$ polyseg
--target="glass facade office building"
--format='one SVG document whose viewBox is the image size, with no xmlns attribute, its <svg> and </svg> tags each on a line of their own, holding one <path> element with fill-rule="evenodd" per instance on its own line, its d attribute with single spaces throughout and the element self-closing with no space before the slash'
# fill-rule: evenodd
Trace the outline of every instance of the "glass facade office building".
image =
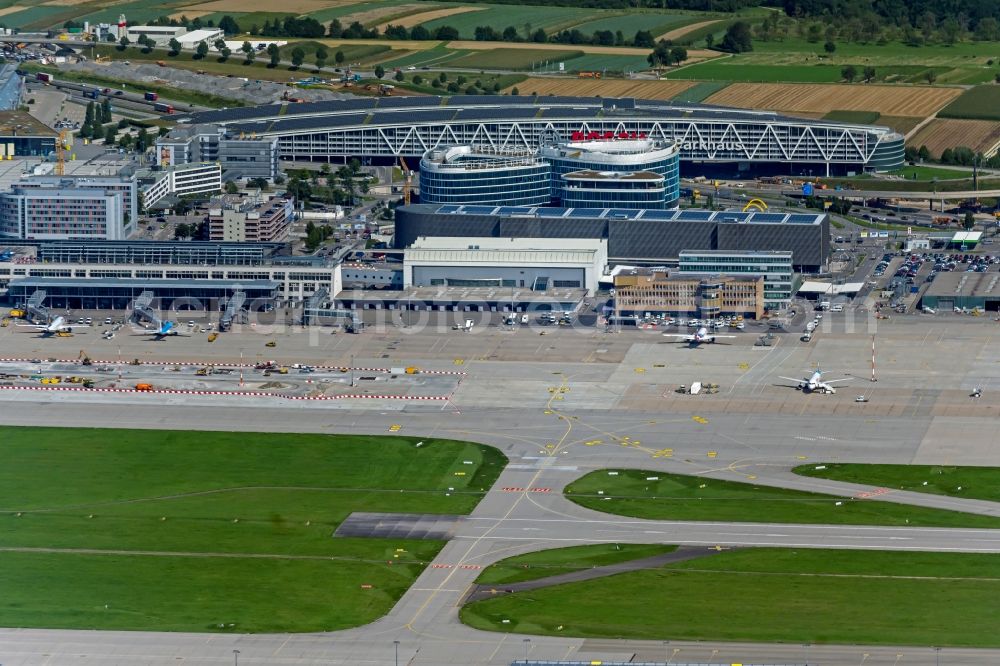
<svg viewBox="0 0 1000 666">
<path fill-rule="evenodd" d="M 458 146 L 445 149 L 432 150 L 425 154 L 420 163 L 420 198 L 422 203 L 457 204 L 489 204 L 511 206 L 545 206 L 551 203 L 550 181 L 552 169 L 547 162 L 540 160 L 528 151 L 502 151 L 490 148 L 475 148 L 468 146 Z"/>
<path fill-rule="evenodd" d="M 569 174 L 582 171 L 601 173 L 634 174 L 638 172 L 650 172 L 663 177 L 662 198 L 655 205 L 633 206 L 641 208 L 675 208 L 679 200 L 679 149 L 675 144 L 647 139 L 601 139 L 547 145 L 542 147 L 539 155 L 552 165 L 552 186 L 555 197 L 566 207 L 578 207 L 577 203 L 566 203 L 575 196 L 571 189 L 580 182 L 566 179 Z M 617 200 L 609 200 L 606 204 L 588 207 L 618 206 Z M 618 183 L 626 183 L 628 179 L 619 179 Z"/>
<path fill-rule="evenodd" d="M 644 139 L 608 139 L 546 145 L 540 151 L 499 149 L 488 147 L 456 146 L 431 150 L 424 154 L 420 164 L 420 203 L 466 205 L 527 206 L 559 205 L 565 207 L 592 208 L 617 207 L 643 209 L 675 208 L 679 200 L 679 148 L 673 144 Z"/>
<path fill-rule="evenodd" d="M 578 171 L 565 174 L 562 178 L 561 203 L 564 207 L 579 208 L 603 208 L 608 207 L 634 209 L 663 209 L 665 205 L 665 178 L 657 173 L 646 171 L 627 173 L 614 172 Z"/>
</svg>

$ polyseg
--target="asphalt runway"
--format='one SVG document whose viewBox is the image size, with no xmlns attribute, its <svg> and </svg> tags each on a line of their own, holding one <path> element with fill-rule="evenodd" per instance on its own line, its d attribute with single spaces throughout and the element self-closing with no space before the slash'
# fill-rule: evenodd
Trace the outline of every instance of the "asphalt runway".
<svg viewBox="0 0 1000 666">
<path fill-rule="evenodd" d="M 677 663 L 871 664 L 998 664 L 1000 650 L 935 650 L 903 647 L 821 646 L 593 640 L 497 634 L 472 630 L 458 623 L 458 605 L 483 566 L 513 555 L 551 547 L 604 542 L 671 543 L 700 548 L 758 545 L 833 548 L 1000 552 L 1000 530 L 651 521 L 610 516 L 570 504 L 559 492 L 566 484 L 593 469 L 634 467 L 849 494 L 875 490 L 869 487 L 792 476 L 794 465 L 820 461 L 897 462 L 1000 465 L 1000 453 L 993 444 L 997 411 L 989 398 L 999 376 L 996 322 L 966 318 L 905 318 L 876 332 L 880 350 L 879 382 L 870 383 L 871 334 L 851 331 L 834 319 L 808 346 L 789 334 L 767 349 L 751 346 L 755 335 L 740 336 L 734 345 L 706 345 L 699 349 L 660 343 L 662 337 L 636 331 L 617 334 L 572 330 L 459 333 L 326 335 L 344 347 L 320 353 L 308 345 L 308 332 L 278 339 L 282 362 L 378 364 L 460 371 L 443 403 L 369 399 L 305 404 L 252 397 L 0 391 L 0 411 L 6 424 L 52 424 L 87 426 L 387 434 L 394 424 L 402 435 L 455 437 L 498 446 L 511 462 L 472 515 L 452 526 L 454 536 L 434 561 L 449 568 L 427 568 L 387 616 L 369 626 L 328 634 L 249 636 L 0 629 L 2 664 L 225 664 L 237 649 L 242 664 L 392 664 L 398 642 L 400 664 L 507 664 L 516 659 L 643 660 Z M 852 380 L 848 387 L 831 396 L 802 394 L 778 375 L 801 376 L 817 367 Z M 997 504 L 911 493 L 888 493 L 879 499 L 998 515 Z M 214 357 L 201 351 L 233 349 L 241 338 L 231 337 L 220 348 L 182 339 L 157 343 L 146 360 Z M 719 394 L 690 396 L 673 393 L 678 383 L 717 381 Z M 73 358 L 78 339 L 56 338 L 44 357 Z M 0 332 L 3 357 L 23 357 L 32 351 L 11 349 Z M 985 386 L 983 399 L 968 397 L 973 386 Z M 871 401 L 854 404 L 854 394 L 864 391 Z M 49 343 L 30 338 L 31 347 Z"/>
</svg>

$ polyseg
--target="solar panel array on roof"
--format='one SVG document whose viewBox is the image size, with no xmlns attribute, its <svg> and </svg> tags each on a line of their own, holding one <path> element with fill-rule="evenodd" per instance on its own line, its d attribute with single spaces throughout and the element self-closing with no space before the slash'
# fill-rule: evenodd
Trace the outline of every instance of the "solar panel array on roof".
<svg viewBox="0 0 1000 666">
<path fill-rule="evenodd" d="M 589 217 L 596 218 L 601 217 L 604 213 L 606 209 L 586 208 L 575 208 L 570 215 L 574 217 Z"/>
<path fill-rule="evenodd" d="M 589 97 L 565 96 L 542 96 L 537 98 L 538 105 L 579 105 L 602 106 L 601 98 Z"/>
<path fill-rule="evenodd" d="M 642 213 L 641 219 L 646 220 L 672 220 L 677 216 L 678 212 L 675 210 L 647 210 Z"/>
<path fill-rule="evenodd" d="M 504 206 L 496 209 L 496 214 L 503 215 L 522 215 L 529 214 L 535 209 L 528 207 L 518 207 Z"/>
<path fill-rule="evenodd" d="M 792 214 L 787 217 L 786 222 L 797 224 L 810 224 L 815 223 L 820 216 L 816 215 L 800 214 Z"/>
<path fill-rule="evenodd" d="M 467 213 L 476 214 L 492 214 L 496 210 L 496 206 L 474 206 L 463 206 L 463 212 Z"/>
<path fill-rule="evenodd" d="M 546 118 L 595 118 L 597 114 L 597 109 L 593 108 L 566 108 L 558 107 L 556 108 L 545 108 L 542 115 Z"/>
<path fill-rule="evenodd" d="M 532 97 L 527 98 L 497 95 L 456 95 L 449 98 L 447 104 L 451 106 L 460 106 L 469 104 L 476 105 L 502 105 L 507 106 L 521 104 L 531 104 Z"/>
<path fill-rule="evenodd" d="M 210 123 L 221 123 L 247 119 L 253 119 L 276 115 L 280 112 L 281 105 L 274 104 L 255 107 L 242 107 L 220 110 L 207 111 L 194 113 L 189 116 L 193 124 Z"/>
<path fill-rule="evenodd" d="M 722 211 L 713 215 L 712 219 L 718 222 L 739 223 L 748 221 L 752 214 L 750 213 L 745 213 L 737 211 Z"/>
<path fill-rule="evenodd" d="M 323 113 L 367 109 L 375 107 L 377 99 L 373 98 L 360 98 L 358 99 L 334 100 L 328 100 L 312 103 L 302 103 L 290 104 L 283 115 L 285 116 L 306 114 L 311 113 Z"/>
<path fill-rule="evenodd" d="M 289 118 L 267 123 L 265 131 L 270 132 L 280 132 L 302 130 L 320 130 L 331 127 L 358 125 L 362 124 L 366 118 L 368 114 L 349 114 L 349 115 L 318 117 Z"/>
<path fill-rule="evenodd" d="M 764 223 L 783 222 L 786 218 L 786 214 L 782 213 L 754 213 L 750 219 L 752 222 L 766 222 Z"/>
<path fill-rule="evenodd" d="M 429 110 L 414 110 L 403 113 L 383 112 L 381 113 L 377 112 L 372 116 L 371 125 L 376 125 L 385 124 L 389 125 L 396 124 L 408 124 L 424 122 L 434 122 L 451 120 L 454 115 L 455 111 L 451 109 L 437 109 Z"/>
<path fill-rule="evenodd" d="M 609 209 L 604 217 L 620 219 L 637 219 L 638 214 L 643 211 L 632 209 Z"/>
<path fill-rule="evenodd" d="M 442 97 L 434 96 L 418 96 L 414 97 L 388 97 L 378 98 L 377 109 L 405 108 L 421 106 L 429 107 L 440 106 Z"/>
<path fill-rule="evenodd" d="M 528 118 L 532 118 L 536 116 L 538 109 L 533 107 L 489 108 L 473 107 L 473 108 L 458 109 L 455 119 L 458 120 L 471 119 L 487 121 L 494 120 Z"/>
<path fill-rule="evenodd" d="M 566 213 L 568 209 L 562 208 L 536 208 L 536 214 L 540 217 L 563 217 Z"/>
<path fill-rule="evenodd" d="M 437 209 L 436 213 L 447 213 L 449 214 L 458 212 L 462 207 L 458 205 L 443 205 Z"/>
<path fill-rule="evenodd" d="M 636 100 L 633 98 L 606 98 L 602 100 L 603 102 L 603 107 L 606 109 L 610 109 L 613 107 L 620 110 L 623 109 L 634 109 L 636 106 Z"/>
<path fill-rule="evenodd" d="M 708 220 L 712 218 L 713 213 L 710 211 L 686 210 L 678 214 L 676 219 L 683 220 Z"/>
</svg>

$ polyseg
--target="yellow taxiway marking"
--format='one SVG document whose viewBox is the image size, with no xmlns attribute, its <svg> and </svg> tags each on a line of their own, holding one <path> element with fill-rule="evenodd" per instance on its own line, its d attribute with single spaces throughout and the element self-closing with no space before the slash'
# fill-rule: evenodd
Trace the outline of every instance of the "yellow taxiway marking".
<svg viewBox="0 0 1000 666">
<path fill-rule="evenodd" d="M 707 457 L 710 458 L 716 458 L 718 454 L 717 453 L 716 451 L 711 451 L 707 452 Z"/>
<path fill-rule="evenodd" d="M 691 417 L 693 421 L 694 421 L 701 424 L 707 424 L 709 420 L 705 418 L 700 416 L 695 415 Z"/>
<path fill-rule="evenodd" d="M 397 432 L 401 430 L 402 426 L 398 424 L 393 424 L 389 426 L 388 431 L 391 432 Z"/>
<path fill-rule="evenodd" d="M 652 452 L 652 458 L 668 458 L 673 456 L 673 449 L 667 448 Z"/>
</svg>

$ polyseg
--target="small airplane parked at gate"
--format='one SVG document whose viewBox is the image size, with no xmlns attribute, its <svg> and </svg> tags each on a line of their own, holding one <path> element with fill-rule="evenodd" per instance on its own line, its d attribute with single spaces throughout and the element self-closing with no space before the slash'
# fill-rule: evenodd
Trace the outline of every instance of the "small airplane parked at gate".
<svg viewBox="0 0 1000 666">
<path fill-rule="evenodd" d="M 30 328 L 41 333 L 43 337 L 48 337 L 54 335 L 65 335 L 72 334 L 73 328 L 85 328 L 89 325 L 83 324 L 70 325 L 63 316 L 57 316 L 53 321 L 47 324 L 17 324 L 17 327 Z"/>
<path fill-rule="evenodd" d="M 702 343 L 715 343 L 718 338 L 734 338 L 738 336 L 730 335 L 718 335 L 709 332 L 706 327 L 700 327 L 694 335 L 676 334 L 662 334 L 667 337 L 677 338 L 677 342 L 687 343 L 694 348 Z"/>
<path fill-rule="evenodd" d="M 836 389 L 832 384 L 849 381 L 849 378 L 827 381 L 822 380 L 823 373 L 822 370 L 817 369 L 809 378 L 799 379 L 788 377 L 780 377 L 780 378 L 797 383 L 796 388 L 805 392 L 814 392 L 830 394 L 836 394 Z"/>
</svg>

